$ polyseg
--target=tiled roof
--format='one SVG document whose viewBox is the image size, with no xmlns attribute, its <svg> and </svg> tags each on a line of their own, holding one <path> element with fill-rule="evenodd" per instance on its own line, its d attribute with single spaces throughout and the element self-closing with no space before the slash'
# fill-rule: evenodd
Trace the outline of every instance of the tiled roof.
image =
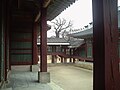
<svg viewBox="0 0 120 90">
<path fill-rule="evenodd" d="M 70 43 L 66 40 L 63 38 L 47 38 L 47 44 L 50 45 L 69 45 Z M 41 38 L 37 39 L 37 43 L 39 46 L 40 42 L 40 39 Z"/>
<path fill-rule="evenodd" d="M 83 39 L 77 39 L 79 40 L 74 40 L 70 41 L 70 45 L 69 48 L 73 48 L 78 47 L 85 43 Z"/>
<path fill-rule="evenodd" d="M 69 36 L 71 36 L 75 38 L 87 38 L 92 36 L 93 32 L 93 28 L 91 28 L 77 33 L 69 34 Z"/>
<path fill-rule="evenodd" d="M 47 42 L 52 43 L 68 43 L 68 41 L 63 38 L 49 38 L 48 37 Z"/>
<path fill-rule="evenodd" d="M 92 37 L 93 33 L 93 27 L 92 27 L 88 29 L 77 33 L 69 34 L 69 36 L 71 36 L 75 38 L 87 38 Z M 120 9 L 118 12 L 118 29 L 120 29 Z"/>
<path fill-rule="evenodd" d="M 67 45 L 69 48 L 73 48 L 78 47 L 85 43 L 83 39 L 79 39 L 75 40 L 76 39 L 68 41 L 63 38 L 47 38 L 47 44 L 50 45 Z M 40 45 L 40 39 L 38 39 L 37 42 L 38 45 Z"/>
<path fill-rule="evenodd" d="M 47 38 L 47 43 L 68 43 L 68 41 L 63 38 Z M 39 43 L 40 42 L 40 38 L 36 41 Z"/>
<path fill-rule="evenodd" d="M 48 8 L 47 17 L 48 15 L 47 19 L 50 20 L 54 19 L 56 16 L 57 16 L 64 10 L 67 8 L 77 0 L 53 0 L 53 2 Z"/>
</svg>

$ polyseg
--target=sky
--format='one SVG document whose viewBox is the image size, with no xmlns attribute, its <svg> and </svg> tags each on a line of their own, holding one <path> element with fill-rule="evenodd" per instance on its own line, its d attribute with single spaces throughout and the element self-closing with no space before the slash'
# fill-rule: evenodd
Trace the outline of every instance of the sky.
<svg viewBox="0 0 120 90">
<path fill-rule="evenodd" d="M 69 21 L 71 20 L 73 24 L 73 28 L 75 29 L 79 29 L 85 27 L 83 26 L 89 25 L 90 22 L 92 22 L 92 0 L 79 0 L 77 1 L 65 10 L 59 15 L 55 18 L 61 17 L 59 18 L 64 18 Z M 48 37 L 50 37 L 54 35 L 54 31 L 53 30 L 49 30 L 47 33 Z M 120 0 L 118 0 L 118 6 L 120 6 Z M 52 24 L 50 23 L 48 22 L 48 24 Z"/>
</svg>

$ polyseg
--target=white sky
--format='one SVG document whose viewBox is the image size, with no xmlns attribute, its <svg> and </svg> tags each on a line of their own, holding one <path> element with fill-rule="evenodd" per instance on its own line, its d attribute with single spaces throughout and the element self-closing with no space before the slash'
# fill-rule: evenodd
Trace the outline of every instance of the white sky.
<svg viewBox="0 0 120 90">
<path fill-rule="evenodd" d="M 79 1 L 75 1 L 77 2 L 72 5 L 72 6 L 68 8 L 59 15 L 59 17 L 62 17 L 66 19 L 67 20 L 72 20 L 73 22 L 73 27 L 78 29 L 79 28 L 80 28 L 86 25 L 90 22 L 92 21 L 92 0 L 77 0 Z"/>
<path fill-rule="evenodd" d="M 64 18 L 69 21 L 70 19 L 73 23 L 73 28 L 78 29 L 82 28 L 87 25 L 91 22 L 92 22 L 92 0 L 79 0 L 75 2 L 75 3 L 65 10 L 57 17 L 55 18 L 61 17 L 59 18 Z M 55 35 L 53 31 L 51 30 L 49 30 L 48 33 L 48 37 Z M 120 0 L 118 0 L 118 6 L 120 6 Z"/>
</svg>

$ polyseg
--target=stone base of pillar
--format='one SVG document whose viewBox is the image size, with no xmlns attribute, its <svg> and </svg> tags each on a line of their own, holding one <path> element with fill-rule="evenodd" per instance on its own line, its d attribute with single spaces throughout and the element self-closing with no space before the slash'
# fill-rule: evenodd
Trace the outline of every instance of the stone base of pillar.
<svg viewBox="0 0 120 90">
<path fill-rule="evenodd" d="M 30 71 L 33 72 L 38 72 L 39 70 L 39 66 L 37 65 L 31 65 L 30 67 Z"/>
<path fill-rule="evenodd" d="M 48 72 L 40 72 L 39 70 L 38 75 L 38 82 L 41 83 L 45 84 L 46 83 L 50 83 L 50 73 Z"/>
</svg>

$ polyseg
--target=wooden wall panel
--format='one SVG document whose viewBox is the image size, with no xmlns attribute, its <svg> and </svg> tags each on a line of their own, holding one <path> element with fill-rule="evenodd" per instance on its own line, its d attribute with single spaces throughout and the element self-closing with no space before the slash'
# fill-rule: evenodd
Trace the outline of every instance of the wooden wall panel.
<svg viewBox="0 0 120 90">
<path fill-rule="evenodd" d="M 32 64 L 33 55 L 32 54 L 32 47 L 33 49 L 32 45 L 33 47 L 32 43 L 33 45 L 32 40 L 33 36 L 32 35 L 33 25 L 32 21 L 25 22 L 28 20 L 24 18 L 24 21 L 23 19 L 21 20 L 20 20 L 15 17 L 13 17 L 12 22 L 11 28 L 10 39 L 10 56 L 11 64 L 13 65 L 17 64 L 16 65 L 20 64 L 18 65 L 23 64 Z"/>
</svg>

